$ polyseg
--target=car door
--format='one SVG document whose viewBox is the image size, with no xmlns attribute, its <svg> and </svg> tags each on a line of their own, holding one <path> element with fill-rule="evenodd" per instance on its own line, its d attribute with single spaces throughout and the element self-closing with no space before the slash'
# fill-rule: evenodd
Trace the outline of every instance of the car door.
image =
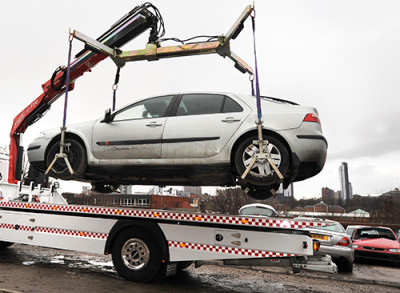
<svg viewBox="0 0 400 293">
<path fill-rule="evenodd" d="M 185 94 L 180 97 L 179 103 L 176 107 L 176 115 L 169 118 L 164 129 L 162 149 L 162 159 L 181 158 L 202 158 L 214 156 L 219 153 L 242 123 L 245 118 L 249 113 L 248 107 L 243 107 L 237 102 L 228 96 L 220 94 Z"/>
<path fill-rule="evenodd" d="M 113 114 L 109 122 L 98 120 L 93 127 L 92 136 L 93 155 L 98 159 L 111 161 L 119 160 L 142 159 L 156 159 L 161 157 L 161 143 L 162 135 L 165 125 L 167 119 L 166 114 L 170 106 L 174 95 L 165 96 L 147 99 L 133 104 L 122 109 Z"/>
</svg>

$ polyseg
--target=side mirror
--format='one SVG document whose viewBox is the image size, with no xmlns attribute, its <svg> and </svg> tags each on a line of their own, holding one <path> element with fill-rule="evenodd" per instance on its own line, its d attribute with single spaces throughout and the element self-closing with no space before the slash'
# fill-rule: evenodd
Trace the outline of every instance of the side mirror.
<svg viewBox="0 0 400 293">
<path fill-rule="evenodd" d="M 111 109 L 110 108 L 106 110 L 105 112 L 104 119 L 100 122 L 108 123 L 112 121 Z"/>
</svg>

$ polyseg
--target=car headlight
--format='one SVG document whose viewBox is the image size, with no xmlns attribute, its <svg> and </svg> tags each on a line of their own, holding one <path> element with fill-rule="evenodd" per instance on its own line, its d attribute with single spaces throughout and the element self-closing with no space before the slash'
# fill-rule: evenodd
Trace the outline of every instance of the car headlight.
<svg viewBox="0 0 400 293">
<path fill-rule="evenodd" d="M 393 249 L 389 249 L 388 251 L 394 253 L 400 253 L 400 249 L 396 249 L 392 248 Z"/>
<path fill-rule="evenodd" d="M 353 244 L 353 248 L 359 248 L 359 245 Z"/>
</svg>

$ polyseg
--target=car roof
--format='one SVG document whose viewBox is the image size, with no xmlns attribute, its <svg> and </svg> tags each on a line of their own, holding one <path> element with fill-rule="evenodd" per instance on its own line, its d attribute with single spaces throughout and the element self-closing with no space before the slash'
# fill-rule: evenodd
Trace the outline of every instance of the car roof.
<svg viewBox="0 0 400 293">
<path fill-rule="evenodd" d="M 325 222 L 336 223 L 340 223 L 338 222 L 333 220 L 327 219 L 318 218 L 308 217 L 297 217 L 293 219 L 296 220 L 303 220 L 319 222 Z"/>
<path fill-rule="evenodd" d="M 271 209 L 276 212 L 275 208 L 274 208 L 271 206 L 266 204 L 260 203 L 251 203 L 253 204 L 249 204 L 242 206 L 239 210 L 239 211 L 245 208 L 254 207 L 259 207 L 267 209 Z"/>
</svg>

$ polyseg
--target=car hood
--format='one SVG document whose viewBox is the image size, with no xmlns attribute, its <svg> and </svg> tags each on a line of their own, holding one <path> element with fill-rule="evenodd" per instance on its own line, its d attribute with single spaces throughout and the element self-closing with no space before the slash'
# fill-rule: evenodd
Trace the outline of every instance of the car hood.
<svg viewBox="0 0 400 293">
<path fill-rule="evenodd" d="M 353 245 L 365 246 L 379 248 L 387 249 L 396 248 L 400 248 L 400 242 L 396 240 L 392 240 L 384 238 L 379 238 L 375 239 L 365 239 L 357 240 L 353 241 Z"/>
</svg>

